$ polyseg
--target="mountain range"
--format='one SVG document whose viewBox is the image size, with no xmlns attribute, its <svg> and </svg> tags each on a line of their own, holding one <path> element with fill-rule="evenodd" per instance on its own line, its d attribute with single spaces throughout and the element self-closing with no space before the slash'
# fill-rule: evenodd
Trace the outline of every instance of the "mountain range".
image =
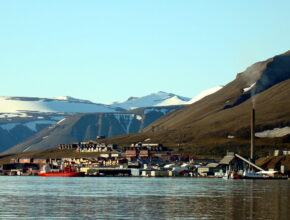
<svg viewBox="0 0 290 220">
<path fill-rule="evenodd" d="M 112 103 L 112 106 L 122 108 L 128 110 L 142 107 L 159 106 L 183 105 L 187 104 L 190 100 L 190 98 L 180 96 L 170 93 L 159 91 L 160 92 L 150 94 L 142 97 L 130 97 L 130 98 L 123 102 L 116 102 Z"/>
<path fill-rule="evenodd" d="M 23 97 L 0 97 L 0 151 L 8 149 L 32 137 L 40 132 L 46 129 L 50 131 L 53 128 L 59 128 L 59 124 L 66 118 L 72 117 L 71 121 L 75 120 L 72 116 L 85 113 L 101 113 L 95 116 L 101 120 L 98 125 L 111 124 L 107 130 L 103 128 L 91 135 L 87 135 L 75 137 L 70 137 L 64 140 L 62 137 L 58 142 L 52 141 L 50 147 L 60 143 L 67 143 L 70 141 L 83 141 L 88 139 L 88 137 L 92 138 L 98 135 L 105 135 L 109 137 L 116 135 L 132 133 L 136 133 L 155 120 L 173 110 L 189 103 L 191 99 L 170 93 L 162 92 L 156 92 L 143 97 L 138 97 L 130 98 L 126 101 L 122 102 L 116 102 L 110 105 L 96 103 L 86 100 L 79 99 L 68 96 L 64 96 L 53 98 Z M 126 112 L 126 110 L 150 107 L 157 107 L 154 116 L 147 117 L 143 117 L 144 115 L 148 115 L 148 109 L 144 110 L 142 117 L 142 123 L 132 123 L 132 112 Z M 111 118 L 119 118 L 119 124 Z M 92 116 L 79 115 L 78 117 L 90 117 Z M 164 106 L 162 109 L 157 106 Z M 208 95 L 207 91 L 204 95 Z"/>
<path fill-rule="evenodd" d="M 84 100 L 76 99 L 69 97 L 61 97 L 52 99 L 32 97 L 6 97 L 2 96 L 0 99 L 0 152 L 13 146 L 21 142 L 34 135 L 41 130 L 50 126 L 65 118 L 78 113 L 89 112 L 111 112 L 122 111 L 123 109 L 107 105 L 94 103 Z"/>
<path fill-rule="evenodd" d="M 141 97 L 132 97 L 123 102 L 115 102 L 109 105 L 91 102 L 91 101 L 79 99 L 68 96 L 64 96 L 53 98 L 21 97 L 0 97 L 0 152 L 11 148 L 24 150 L 19 146 L 25 145 L 24 149 L 36 149 L 40 148 L 51 147 L 61 143 L 69 143 L 73 141 L 84 141 L 99 135 L 104 135 L 108 137 L 124 134 L 136 133 L 147 126 L 154 121 L 175 109 L 180 108 L 192 102 L 190 98 L 179 96 L 171 93 L 161 92 L 154 93 Z M 78 130 L 77 134 L 73 132 L 66 130 L 66 134 L 58 130 L 63 127 L 62 123 L 64 119 L 69 119 L 63 124 L 73 123 L 77 121 L 77 125 L 71 125 L 72 128 Z M 222 87 L 217 87 L 212 89 L 206 90 L 194 98 L 195 100 L 211 94 Z M 63 138 L 55 138 L 56 134 L 63 134 Z M 92 121 L 88 121 L 84 118 L 93 117 Z M 77 128 L 81 123 L 83 131 Z M 134 112 L 141 112 L 140 115 L 134 115 Z M 154 111 L 149 111 L 148 107 L 152 107 Z M 142 116 L 142 120 L 137 118 Z"/>
<path fill-rule="evenodd" d="M 92 140 L 97 138 L 97 136 L 103 136 L 110 137 L 124 134 L 137 133 L 156 120 L 165 115 L 184 106 L 176 106 L 154 107 L 140 108 L 123 112 L 105 113 L 92 113 L 78 114 L 66 118 L 49 127 L 44 129 L 26 140 L 6 150 L 6 153 L 13 153 L 17 152 L 38 150 L 50 148 L 57 146 L 59 144 L 65 144 Z"/>
</svg>

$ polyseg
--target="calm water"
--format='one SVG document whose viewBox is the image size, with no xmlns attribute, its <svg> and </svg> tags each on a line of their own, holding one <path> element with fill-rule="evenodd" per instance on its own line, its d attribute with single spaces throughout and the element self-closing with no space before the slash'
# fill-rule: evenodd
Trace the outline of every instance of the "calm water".
<svg viewBox="0 0 290 220">
<path fill-rule="evenodd" d="M 277 220 L 290 219 L 290 181 L 246 180 L 200 179 L 194 178 L 124 178 L 112 177 L 92 178 L 88 177 L 82 178 L 54 178 L 32 177 L 10 177 L 0 176 L 0 219 L 199 219 L 223 219 L 262 219 Z"/>
</svg>

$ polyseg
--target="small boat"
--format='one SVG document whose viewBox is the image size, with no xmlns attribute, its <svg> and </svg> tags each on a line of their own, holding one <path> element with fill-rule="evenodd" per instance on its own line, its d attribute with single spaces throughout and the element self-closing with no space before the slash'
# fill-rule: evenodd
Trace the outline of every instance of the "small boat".
<svg viewBox="0 0 290 220">
<path fill-rule="evenodd" d="M 237 172 L 235 170 L 231 170 L 231 168 L 227 169 L 225 173 L 225 174 L 221 177 L 226 180 L 231 179 L 242 179 L 242 175 L 241 175 Z"/>
<path fill-rule="evenodd" d="M 230 172 L 226 172 L 223 176 L 222 178 L 226 180 L 229 179 L 242 179 L 242 176 L 239 174 L 233 171 L 228 171 Z"/>
<path fill-rule="evenodd" d="M 242 179 L 267 179 L 272 178 L 268 175 L 267 175 L 260 173 L 256 173 L 252 171 L 253 172 L 248 172 L 244 171 L 244 173 L 242 177 Z"/>
<path fill-rule="evenodd" d="M 38 173 L 38 176 L 47 177 L 77 177 L 84 176 L 84 173 L 82 172 L 75 171 L 73 168 L 69 167 L 65 167 L 62 171 L 56 171 L 58 172 L 52 171 L 42 171 Z"/>
</svg>

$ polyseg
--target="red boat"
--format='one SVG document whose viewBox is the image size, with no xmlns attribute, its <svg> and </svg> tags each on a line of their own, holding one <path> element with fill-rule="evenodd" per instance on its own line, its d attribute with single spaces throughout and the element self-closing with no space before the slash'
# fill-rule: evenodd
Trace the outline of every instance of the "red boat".
<svg viewBox="0 0 290 220">
<path fill-rule="evenodd" d="M 55 172 L 42 172 L 38 173 L 38 176 L 47 177 L 77 177 L 84 176 L 84 173 L 83 172 L 73 171 L 75 170 L 69 167 L 65 167 L 63 171 Z"/>
</svg>

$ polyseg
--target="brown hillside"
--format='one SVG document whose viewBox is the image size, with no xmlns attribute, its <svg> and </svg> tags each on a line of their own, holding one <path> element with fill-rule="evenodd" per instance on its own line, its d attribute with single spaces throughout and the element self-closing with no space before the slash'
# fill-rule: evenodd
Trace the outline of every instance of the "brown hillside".
<svg viewBox="0 0 290 220">
<path fill-rule="evenodd" d="M 244 72 L 237 75 L 236 79 L 217 92 L 185 108 L 177 110 L 155 122 L 143 130 L 140 134 L 121 136 L 113 138 L 108 141 L 124 144 L 128 144 L 132 142 L 143 141 L 148 138 L 155 141 L 178 147 L 180 151 L 196 154 L 221 154 L 228 150 L 233 150 L 244 153 L 248 152 L 250 132 L 250 114 L 252 106 L 252 101 L 251 96 L 254 96 L 256 111 L 256 131 L 261 131 L 281 127 L 290 126 L 290 52 L 286 53 L 253 65 Z M 289 136 L 279 138 L 263 138 L 257 140 L 257 152 L 264 153 L 274 148 L 289 149 Z M 243 92 L 243 89 L 248 87 L 257 82 L 250 91 Z M 229 140 L 228 136 L 235 136 Z"/>
</svg>

